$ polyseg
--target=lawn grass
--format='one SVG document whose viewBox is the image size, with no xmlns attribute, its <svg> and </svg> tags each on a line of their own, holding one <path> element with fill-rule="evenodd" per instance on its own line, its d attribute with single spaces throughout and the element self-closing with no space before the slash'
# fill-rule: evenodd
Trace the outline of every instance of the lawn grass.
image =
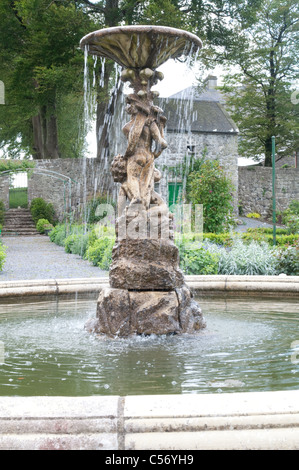
<svg viewBox="0 0 299 470">
<path fill-rule="evenodd" d="M 13 188 L 9 190 L 9 207 L 12 208 L 19 208 L 17 207 L 26 208 L 28 207 L 28 199 L 27 188 Z"/>
</svg>

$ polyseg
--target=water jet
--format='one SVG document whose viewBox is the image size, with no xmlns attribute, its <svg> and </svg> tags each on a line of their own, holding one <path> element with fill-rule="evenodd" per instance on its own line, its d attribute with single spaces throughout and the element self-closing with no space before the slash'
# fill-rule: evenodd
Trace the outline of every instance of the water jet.
<svg viewBox="0 0 299 470">
<path fill-rule="evenodd" d="M 134 91 L 126 97 L 126 110 L 132 119 L 122 128 L 128 142 L 125 152 L 114 157 L 111 168 L 114 181 L 120 184 L 118 199 L 118 218 L 116 224 L 116 238 L 109 275 L 110 287 L 103 289 L 98 300 L 96 319 L 92 319 L 86 326 L 91 331 L 101 334 L 126 337 L 135 334 L 155 335 L 175 334 L 198 331 L 206 326 L 200 307 L 192 297 L 191 291 L 186 285 L 183 274 L 179 267 L 179 254 L 173 240 L 173 215 L 160 195 L 154 190 L 154 183 L 160 180 L 161 174 L 155 167 L 155 161 L 167 146 L 164 133 L 166 119 L 161 108 L 154 104 L 154 100 L 159 94 L 151 89 L 164 76 L 156 69 L 170 58 L 185 57 L 198 51 L 202 46 L 201 40 L 196 36 L 187 32 L 173 28 L 156 26 L 125 26 L 109 28 L 93 32 L 85 36 L 80 43 L 81 48 L 93 55 L 111 59 L 122 67 L 121 79 L 128 84 Z"/>
</svg>

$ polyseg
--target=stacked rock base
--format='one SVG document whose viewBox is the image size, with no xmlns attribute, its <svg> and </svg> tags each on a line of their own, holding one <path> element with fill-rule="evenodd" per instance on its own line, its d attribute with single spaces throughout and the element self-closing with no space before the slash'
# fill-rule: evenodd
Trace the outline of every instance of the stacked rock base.
<svg viewBox="0 0 299 470">
<path fill-rule="evenodd" d="M 164 292 L 162 291 L 131 291 L 126 289 L 106 288 L 100 293 L 97 306 L 97 314 L 96 319 L 90 321 L 86 324 L 86 328 L 92 333 L 107 335 L 113 337 L 128 337 L 132 335 L 165 335 L 172 334 L 193 333 L 205 327 L 205 322 L 202 316 L 201 309 L 192 297 L 190 291 L 187 286 L 173 290 Z"/>
<path fill-rule="evenodd" d="M 154 239 L 147 238 L 133 238 L 119 239 L 113 249 L 112 262 L 109 274 L 111 287 L 103 289 L 98 299 L 96 318 L 89 321 L 85 326 L 88 330 L 97 334 L 113 337 L 127 337 L 133 335 L 165 335 L 172 334 L 193 333 L 205 327 L 205 322 L 200 308 L 185 283 L 183 274 L 179 267 L 179 253 L 171 237 Z M 168 223 L 171 223 L 171 217 Z"/>
</svg>

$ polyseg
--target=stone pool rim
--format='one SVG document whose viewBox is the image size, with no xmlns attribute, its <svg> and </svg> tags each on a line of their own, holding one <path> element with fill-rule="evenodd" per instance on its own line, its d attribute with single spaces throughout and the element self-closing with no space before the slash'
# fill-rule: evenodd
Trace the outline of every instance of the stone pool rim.
<svg viewBox="0 0 299 470">
<path fill-rule="evenodd" d="M 169 450 L 177 454 L 181 450 L 187 451 L 181 455 L 192 455 L 192 451 L 201 450 L 299 450 L 299 390 L 287 391 L 210 394 L 115 396 L 65 397 L 0 397 L 0 450 L 87 450 L 120 451 Z"/>
<path fill-rule="evenodd" d="M 276 276 L 242 275 L 187 275 L 185 278 L 187 284 L 194 294 L 214 295 L 245 296 L 254 296 L 258 295 L 262 297 L 268 296 L 281 298 L 290 297 L 299 298 L 299 276 L 292 276 L 280 275 Z M 85 294 L 93 294 L 97 295 L 103 288 L 109 286 L 109 278 L 108 277 L 90 278 L 46 279 L 34 280 L 0 281 L 0 300 L 9 297 L 15 298 L 30 296 L 65 295 L 72 294 L 76 295 Z"/>
</svg>

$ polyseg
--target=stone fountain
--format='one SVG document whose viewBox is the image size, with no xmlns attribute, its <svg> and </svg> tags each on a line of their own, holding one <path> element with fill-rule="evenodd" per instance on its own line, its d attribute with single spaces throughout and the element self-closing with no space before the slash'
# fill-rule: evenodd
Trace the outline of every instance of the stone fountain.
<svg viewBox="0 0 299 470">
<path fill-rule="evenodd" d="M 160 180 L 161 174 L 155 167 L 155 161 L 167 146 L 164 134 L 166 119 L 161 108 L 154 104 L 154 99 L 159 93 L 151 90 L 153 86 L 163 79 L 163 74 L 155 69 L 171 58 L 186 57 L 191 53 L 200 49 L 202 44 L 198 37 L 185 31 L 167 27 L 149 26 L 126 26 L 109 28 L 93 32 L 82 38 L 80 45 L 82 49 L 87 48 L 88 54 L 110 58 L 122 66 L 121 80 L 129 83 L 134 92 L 126 97 L 126 110 L 132 119 L 122 128 L 128 142 L 124 155 L 115 155 L 111 168 L 114 181 L 120 184 L 118 200 L 118 216 L 116 224 L 116 242 L 113 249 L 112 262 L 109 274 L 110 287 L 102 290 L 98 300 L 96 318 L 89 321 L 86 326 L 89 331 L 104 335 L 125 337 L 138 334 L 155 335 L 190 333 L 202 329 L 205 325 L 200 307 L 195 301 L 185 282 L 183 274 L 179 267 L 179 253 L 174 243 L 173 224 L 173 215 L 164 201 L 154 188 L 154 183 Z"/>
</svg>

